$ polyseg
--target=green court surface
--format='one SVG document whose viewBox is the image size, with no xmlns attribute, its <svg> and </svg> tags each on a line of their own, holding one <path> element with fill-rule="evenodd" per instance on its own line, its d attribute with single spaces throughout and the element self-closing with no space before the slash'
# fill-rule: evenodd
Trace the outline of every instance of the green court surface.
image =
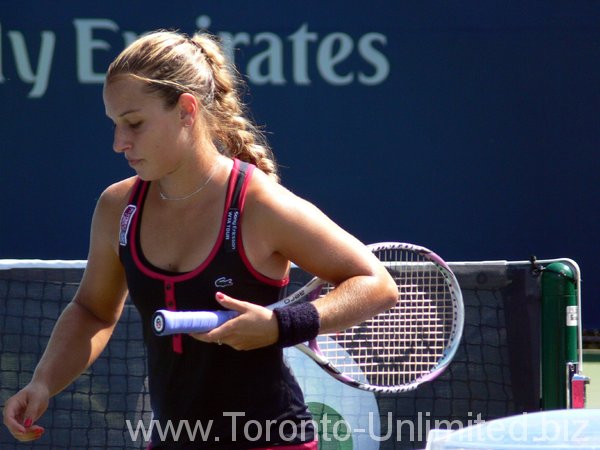
<svg viewBox="0 0 600 450">
<path fill-rule="evenodd" d="M 586 390 L 587 397 L 586 408 L 600 408 L 600 349 L 587 349 L 583 351 L 583 374 L 590 378 L 590 382 L 587 386 L 587 392 Z"/>
</svg>

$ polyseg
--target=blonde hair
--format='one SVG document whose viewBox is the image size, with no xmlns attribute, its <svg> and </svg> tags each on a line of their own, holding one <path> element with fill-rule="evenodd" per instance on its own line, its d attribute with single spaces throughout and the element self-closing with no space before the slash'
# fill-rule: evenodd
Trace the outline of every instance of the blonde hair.
<svg viewBox="0 0 600 450">
<path fill-rule="evenodd" d="M 146 83 L 148 91 L 159 94 L 164 100 L 167 107 L 174 107 L 182 93 L 191 93 L 197 98 L 205 114 L 213 142 L 222 153 L 232 158 L 237 158 L 253 164 L 278 181 L 277 167 L 271 150 L 263 134 L 250 119 L 240 98 L 240 89 L 244 84 L 226 57 L 216 37 L 207 33 L 198 33 L 191 37 L 178 32 L 160 30 L 143 35 L 126 48 L 109 66 L 106 77 L 107 84 L 119 75 L 130 75 Z"/>
</svg>

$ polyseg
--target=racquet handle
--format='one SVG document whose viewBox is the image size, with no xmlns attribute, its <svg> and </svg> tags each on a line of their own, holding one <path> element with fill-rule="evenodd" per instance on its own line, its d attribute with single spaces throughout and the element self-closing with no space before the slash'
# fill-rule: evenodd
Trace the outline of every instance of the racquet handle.
<svg viewBox="0 0 600 450">
<path fill-rule="evenodd" d="M 179 311 L 159 310 L 154 313 L 152 321 L 152 325 L 154 333 L 161 336 L 184 333 L 202 333 L 207 332 L 219 326 L 229 320 L 239 315 L 236 311 L 225 310 L 211 311 Z"/>
</svg>

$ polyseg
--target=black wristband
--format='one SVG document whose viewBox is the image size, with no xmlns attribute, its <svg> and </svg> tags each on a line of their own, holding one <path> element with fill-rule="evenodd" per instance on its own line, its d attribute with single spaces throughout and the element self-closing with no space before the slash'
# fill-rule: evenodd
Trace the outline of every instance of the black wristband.
<svg viewBox="0 0 600 450">
<path fill-rule="evenodd" d="M 279 338 L 276 345 L 281 348 L 293 346 L 300 343 L 308 341 L 314 338 L 318 335 L 320 326 L 320 319 L 319 314 L 315 306 L 310 302 L 305 302 L 297 305 L 293 305 L 274 309 L 274 313 L 277 319 L 279 327 Z"/>
</svg>

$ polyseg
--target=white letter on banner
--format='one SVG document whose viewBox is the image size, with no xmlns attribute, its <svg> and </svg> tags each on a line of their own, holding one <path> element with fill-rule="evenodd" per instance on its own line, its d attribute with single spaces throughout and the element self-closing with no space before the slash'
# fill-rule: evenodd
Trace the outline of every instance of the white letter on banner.
<svg viewBox="0 0 600 450">
<path fill-rule="evenodd" d="M 106 29 L 113 31 L 118 31 L 119 27 L 114 21 L 106 19 L 75 19 L 74 22 L 77 34 L 77 68 L 78 78 L 81 83 L 103 83 L 105 75 L 104 73 L 95 73 L 93 70 L 93 51 L 98 49 L 105 50 L 109 49 L 110 45 L 106 42 L 101 40 L 94 40 L 92 35 L 95 28 Z"/>
<path fill-rule="evenodd" d="M 27 96 L 30 98 L 38 98 L 44 95 L 47 88 L 56 39 L 54 33 L 49 31 L 43 31 L 41 37 L 41 44 L 36 73 L 33 71 L 24 38 L 21 32 L 15 31 L 9 31 L 8 35 L 11 42 L 14 54 L 17 71 L 21 79 L 28 83 L 33 83 L 33 87 Z"/>
<path fill-rule="evenodd" d="M 308 32 L 308 27 L 305 22 L 296 32 L 287 38 L 292 41 L 293 55 L 293 75 L 295 83 L 301 85 L 309 85 L 311 82 L 308 75 L 308 42 L 315 42 L 319 39 L 317 33 L 313 32 Z"/>
<path fill-rule="evenodd" d="M 372 46 L 373 42 L 378 42 L 384 45 L 387 45 L 387 39 L 385 35 L 378 33 L 367 33 L 358 41 L 358 48 L 360 55 L 376 69 L 374 75 L 368 76 L 363 73 L 358 73 L 358 78 L 360 82 L 366 85 L 374 85 L 382 83 L 388 76 L 390 68 L 389 63 L 386 56 Z"/>
<path fill-rule="evenodd" d="M 319 47 L 317 53 L 318 69 L 324 79 L 334 85 L 346 85 L 351 83 L 354 77 L 352 73 L 342 76 L 338 75 L 334 70 L 335 66 L 347 58 L 352 51 L 354 45 L 351 37 L 344 33 L 332 33 L 324 38 Z M 339 47 L 336 53 L 333 51 L 337 43 Z"/>
<path fill-rule="evenodd" d="M 230 33 L 226 32 L 219 32 L 218 34 L 221 40 L 223 45 L 223 49 L 227 57 L 231 64 L 235 65 L 235 50 L 238 44 L 249 45 L 250 43 L 250 35 L 247 33 L 238 33 L 234 35 Z"/>
<path fill-rule="evenodd" d="M 251 81 L 258 85 L 263 85 L 269 83 L 275 85 L 282 85 L 286 83 L 283 73 L 283 46 L 281 40 L 275 33 L 264 32 L 256 35 L 254 41 L 255 45 L 265 41 L 268 45 L 267 49 L 253 57 L 250 61 L 247 69 L 248 75 Z M 266 61 L 266 73 L 261 73 L 260 66 Z"/>
</svg>

